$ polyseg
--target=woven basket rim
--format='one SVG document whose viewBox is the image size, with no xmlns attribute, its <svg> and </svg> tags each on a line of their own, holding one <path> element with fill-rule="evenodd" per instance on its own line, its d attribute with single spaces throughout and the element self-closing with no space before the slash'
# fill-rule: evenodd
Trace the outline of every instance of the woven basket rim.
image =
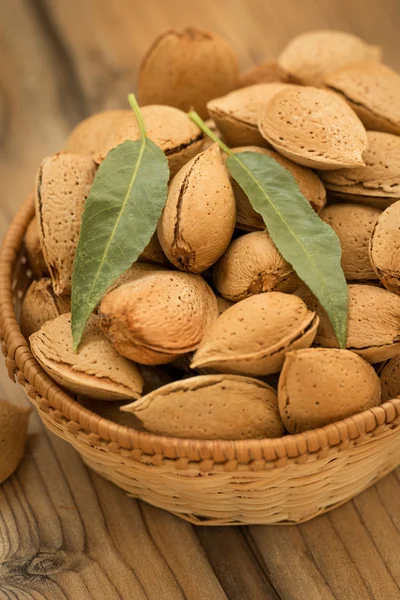
<svg viewBox="0 0 400 600">
<path fill-rule="evenodd" d="M 13 297 L 13 273 L 22 245 L 26 230 L 34 214 L 34 201 L 30 195 L 14 218 L 6 234 L 0 253 L 0 329 L 6 360 L 13 361 L 28 383 L 34 388 L 38 395 L 46 399 L 50 405 L 67 419 L 76 423 L 87 432 L 98 436 L 108 442 L 114 442 L 126 449 L 138 449 L 150 454 L 158 454 L 166 458 L 192 457 L 192 460 L 212 459 L 216 462 L 224 462 L 228 460 L 237 460 L 242 463 L 246 463 L 261 456 L 266 460 L 276 460 L 282 458 L 293 458 L 317 452 L 358 438 L 394 421 L 400 414 L 400 398 L 390 400 L 379 406 L 326 426 L 298 434 L 289 434 L 279 438 L 273 438 L 238 440 L 210 440 L 175 438 L 139 431 L 110 421 L 82 406 L 64 391 L 44 372 L 31 353 L 27 340 L 23 337 L 15 313 Z"/>
</svg>

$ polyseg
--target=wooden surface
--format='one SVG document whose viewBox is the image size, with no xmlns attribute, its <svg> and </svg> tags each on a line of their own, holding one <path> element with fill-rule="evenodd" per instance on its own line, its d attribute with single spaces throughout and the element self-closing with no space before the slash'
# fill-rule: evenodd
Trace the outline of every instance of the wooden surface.
<svg viewBox="0 0 400 600">
<path fill-rule="evenodd" d="M 400 593 L 400 471 L 393 473 L 367 492 L 331 513 L 297 527 L 196 528 L 160 510 L 128 498 L 122 491 L 87 470 L 76 453 L 66 444 L 46 432 L 34 414 L 25 460 L 15 475 L 0 487 L 0 599 L 141 600 L 219 600 L 224 598 L 244 600 L 332 600 L 399 599 Z M 399 40 L 400 0 L 204 0 L 190 3 L 185 0 L 0 0 L 0 238 L 26 193 L 31 189 L 36 169 L 44 156 L 61 148 L 68 130 L 88 113 L 108 107 L 124 106 L 127 91 L 132 91 L 140 58 L 154 37 L 165 29 L 192 24 L 223 33 L 237 50 L 243 69 L 264 58 L 273 58 L 293 35 L 312 28 L 338 28 L 355 32 L 370 42 L 383 45 L 386 63 L 400 69 Z M 19 402 L 25 402 L 22 391 L 8 380 L 2 364 L 0 370 L 0 396 Z"/>
</svg>

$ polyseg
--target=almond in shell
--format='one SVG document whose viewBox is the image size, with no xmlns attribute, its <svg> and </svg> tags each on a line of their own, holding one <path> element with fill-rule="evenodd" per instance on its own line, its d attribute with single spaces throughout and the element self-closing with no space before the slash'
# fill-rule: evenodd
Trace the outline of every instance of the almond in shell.
<svg viewBox="0 0 400 600">
<path fill-rule="evenodd" d="M 294 163 L 273 150 L 254 146 L 246 146 L 232 149 L 234 153 L 247 152 L 255 152 L 269 156 L 274 159 L 282 166 L 288 170 L 295 178 L 303 195 L 307 198 L 315 212 L 319 213 L 326 203 L 326 191 L 320 179 L 312 170 Z M 249 231 L 254 231 L 264 229 L 265 225 L 262 217 L 253 208 L 247 196 L 243 190 L 235 180 L 231 177 L 231 181 L 236 200 L 236 226 L 241 229 Z"/>
<path fill-rule="evenodd" d="M 196 349 L 208 329 L 218 316 L 217 300 L 211 289 L 201 276 L 173 271 L 161 271 L 119 287 L 106 295 L 100 305 L 101 326 L 116 350 L 122 355 L 141 364 L 164 364 L 172 361 L 178 356 Z"/>
<path fill-rule="evenodd" d="M 79 239 L 84 204 L 89 194 L 96 172 L 96 165 L 90 157 L 65 153 L 61 153 L 48 157 L 43 161 L 38 173 L 35 203 L 39 227 L 42 251 L 53 283 L 54 292 L 58 295 L 71 293 L 71 283 L 74 259 Z"/>
<path fill-rule="evenodd" d="M 327 170 L 364 165 L 362 155 L 367 145 L 367 137 L 365 129 L 358 117 L 343 98 L 329 91 L 311 87 L 292 86 L 276 93 L 260 113 L 259 128 L 262 135 L 277 151 L 298 164 L 323 170 Z"/>
<path fill-rule="evenodd" d="M 115 129 L 119 127 L 119 124 L 132 114 L 131 109 L 118 109 L 116 110 L 107 110 L 94 114 L 80 122 L 72 131 L 68 139 L 65 147 L 65 151 L 70 153 L 91 156 L 97 163 L 102 161 L 101 151 L 107 144 L 109 138 Z"/>
<path fill-rule="evenodd" d="M 112 400 L 135 399 L 140 397 L 143 387 L 143 378 L 137 366 L 124 358 L 117 353 L 98 326 L 98 318 L 94 315 L 90 319 L 83 336 L 78 353 L 73 350 L 71 327 L 71 314 L 67 313 L 60 316 L 55 319 L 44 324 L 41 329 L 30 337 L 31 350 L 36 359 L 49 376 L 59 384 L 74 393 L 102 400 Z"/>
<path fill-rule="evenodd" d="M 149 394 L 138 401 L 123 407 L 123 411 L 131 412 L 141 420 L 146 429 L 155 433 L 183 438 L 206 439 L 225 439 L 270 438 L 283 436 L 284 430 L 278 411 L 276 392 L 268 385 L 256 379 L 234 375 L 219 374 L 199 376 L 174 382 Z"/>
<path fill-rule="evenodd" d="M 382 400 L 383 402 L 400 397 L 400 356 L 396 356 L 387 362 L 383 367 L 380 373 L 380 377 L 382 390 Z"/>
<path fill-rule="evenodd" d="M 314 312 L 310 311 L 302 300 L 296 296 L 275 292 L 268 292 L 252 296 L 235 304 L 220 315 L 216 322 L 205 335 L 194 356 L 191 368 L 209 368 L 221 372 L 258 376 L 271 374 L 279 371 L 284 361 L 285 353 L 292 349 L 309 347 L 314 340 L 318 325 L 318 318 Z"/>
<path fill-rule="evenodd" d="M 13 474 L 17 468 L 24 454 L 29 417 L 31 411 L 30 408 L 22 407 L 10 403 L 0 399 L 0 484 Z"/>
<path fill-rule="evenodd" d="M 211 98 L 225 94 L 236 87 L 238 78 L 238 67 L 236 55 L 226 40 L 219 35 L 193 28 L 187 28 L 181 31 L 168 31 L 157 38 L 147 53 L 141 65 L 138 80 L 138 96 L 141 104 L 163 104 L 173 106 L 186 112 L 193 108 L 204 118 L 207 114 L 206 104 Z"/>
<path fill-rule="evenodd" d="M 53 289 L 51 279 L 45 278 L 38 281 L 33 281 L 27 291 L 24 297 L 21 308 L 20 323 L 21 331 L 27 340 L 32 334 L 40 329 L 44 323 L 54 319 L 64 313 L 70 312 L 71 308 L 70 296 L 55 296 Z"/>
<path fill-rule="evenodd" d="M 360 281 L 376 280 L 377 276 L 370 261 L 369 250 L 370 238 L 381 211 L 376 208 L 368 206 L 353 204 L 337 204 L 330 205 L 323 209 L 320 215 L 321 219 L 331 226 L 336 233 L 339 239 L 342 251 L 341 263 L 345 276 L 348 281 Z"/>
<path fill-rule="evenodd" d="M 257 84 L 279 82 L 284 82 L 287 80 L 287 76 L 278 65 L 277 61 L 265 61 L 254 66 L 239 74 L 238 88 L 248 87 L 248 86 Z"/>
<path fill-rule="evenodd" d="M 400 201 L 397 201 L 381 213 L 376 223 L 370 239 L 370 259 L 377 275 L 384 286 L 391 291 L 400 294 Z"/>
<path fill-rule="evenodd" d="M 48 274 L 47 266 L 43 254 L 40 242 L 39 227 L 37 219 L 35 215 L 32 219 L 27 229 L 24 240 L 26 253 L 29 265 L 31 268 L 34 275 L 39 278 L 43 277 Z"/>
<path fill-rule="evenodd" d="M 372 366 L 355 353 L 346 350 L 315 348 L 311 348 L 287 353 L 284 365 L 279 379 L 278 392 L 279 411 L 286 429 L 291 433 L 298 433 L 326 425 L 353 415 L 379 405 L 381 397 L 381 388 L 379 379 Z"/>
<path fill-rule="evenodd" d="M 305 85 L 322 86 L 327 73 L 333 70 L 355 62 L 367 60 L 379 62 L 381 55 L 381 48 L 368 44 L 356 36 L 345 32 L 337 31 L 311 31 L 300 35 L 291 40 L 279 56 L 278 63 L 280 69 L 294 80 Z"/>
<path fill-rule="evenodd" d="M 197 156 L 181 169 L 172 181 L 170 185 L 167 201 L 158 225 L 157 232 L 162 247 L 169 260 L 178 268 L 196 273 L 203 272 L 215 263 L 225 251 L 231 239 L 235 225 L 236 217 L 235 199 L 227 172 L 223 164 L 218 146 L 215 144 Z"/>
<path fill-rule="evenodd" d="M 359 62 L 330 73 L 325 79 L 326 86 L 335 91 L 340 92 L 362 121 L 367 129 L 400 135 L 400 109 L 398 101 L 400 93 L 400 75 L 385 65 L 372 62 Z"/>
<path fill-rule="evenodd" d="M 219 293 L 226 299 L 236 302 L 253 295 L 265 292 L 277 291 L 290 293 L 295 291 L 300 284 L 300 280 L 289 263 L 285 261 L 273 242 L 267 231 L 257 231 L 242 236 L 232 241 L 226 252 L 216 264 L 213 270 L 214 284 Z"/>
<path fill-rule="evenodd" d="M 355 352 L 372 364 L 382 362 L 400 354 L 400 296 L 375 285 L 359 284 L 348 284 L 349 304 L 347 338 L 346 348 Z M 304 286 L 295 292 L 306 302 L 310 310 L 315 310 L 320 320 L 318 331 L 315 340 L 315 345 L 327 348 L 337 348 L 338 344 L 330 322 L 325 312 L 308 289 Z"/>
<path fill-rule="evenodd" d="M 329 171 L 321 171 L 320 176 L 327 190 L 336 196 L 362 204 L 372 205 L 381 208 L 385 208 L 400 199 L 400 137 L 383 132 L 367 131 L 368 145 L 363 155 L 365 166 Z"/>
</svg>

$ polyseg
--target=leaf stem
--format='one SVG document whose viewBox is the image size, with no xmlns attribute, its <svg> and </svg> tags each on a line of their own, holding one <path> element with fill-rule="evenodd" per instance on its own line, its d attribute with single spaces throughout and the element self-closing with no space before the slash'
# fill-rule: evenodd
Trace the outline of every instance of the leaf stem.
<svg viewBox="0 0 400 600">
<path fill-rule="evenodd" d="M 189 118 L 211 139 L 218 144 L 221 149 L 228 155 L 233 155 L 231 149 L 218 138 L 211 130 L 201 118 L 196 111 L 190 111 L 188 114 Z"/>
<path fill-rule="evenodd" d="M 134 112 L 138 122 L 142 140 L 146 135 L 146 131 L 144 122 L 140 109 L 139 105 L 135 96 L 133 93 L 129 93 L 131 94 L 128 94 L 128 101 L 131 107 Z"/>
</svg>

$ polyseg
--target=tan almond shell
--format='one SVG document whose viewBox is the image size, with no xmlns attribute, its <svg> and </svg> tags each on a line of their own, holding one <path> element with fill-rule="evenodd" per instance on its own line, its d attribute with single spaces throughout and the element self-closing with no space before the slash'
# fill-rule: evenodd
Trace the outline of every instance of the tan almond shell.
<svg viewBox="0 0 400 600">
<path fill-rule="evenodd" d="M 232 48 L 225 39 L 217 34 L 193 28 L 187 28 L 181 31 L 168 31 L 157 38 L 145 56 L 140 67 L 138 82 L 138 97 L 141 104 L 163 104 L 172 106 L 187 112 L 194 108 L 203 119 L 207 117 L 207 103 L 211 98 L 225 94 L 237 86 L 238 76 L 238 65 L 236 56 Z"/>
<path fill-rule="evenodd" d="M 218 374 L 216 375 L 203 375 L 174 382 L 155 391 L 139 400 L 121 409 L 135 414 L 149 431 L 169 436 L 197 439 L 226 439 L 271 438 L 283 436 L 284 430 L 278 410 L 276 392 L 269 386 L 259 380 L 235 375 Z"/>
<path fill-rule="evenodd" d="M 232 149 L 234 153 L 245 152 L 255 152 L 269 156 L 273 158 L 282 166 L 288 170 L 296 179 L 302 193 L 310 203 L 315 212 L 319 213 L 326 204 L 326 191 L 320 179 L 312 170 L 294 163 L 273 150 L 254 146 L 245 146 Z M 235 196 L 236 202 L 236 227 L 249 231 L 254 231 L 264 229 L 265 225 L 262 217 L 253 208 L 246 194 L 235 180 L 231 177 L 231 181 Z"/>
<path fill-rule="evenodd" d="M 157 145 L 167 155 L 171 177 L 177 173 L 186 163 L 201 151 L 203 140 L 203 135 L 201 131 L 188 116 L 185 112 L 171 106 L 155 105 L 141 107 L 141 112 L 145 125 L 147 137 Z M 99 147 L 96 160 L 101 162 L 111 149 L 127 140 L 138 140 L 140 136 L 140 130 L 134 112 L 130 111 L 120 118 L 103 145 Z"/>
<path fill-rule="evenodd" d="M 276 61 L 265 61 L 256 65 L 239 74 L 238 88 L 246 87 L 257 84 L 279 82 L 284 82 L 287 80 L 287 76 L 281 69 Z"/>
<path fill-rule="evenodd" d="M 367 129 L 400 135 L 400 109 L 398 100 L 400 93 L 400 75 L 385 65 L 372 62 L 360 62 L 337 70 L 329 74 L 325 79 L 325 84 L 336 92 L 340 92 L 362 121 Z"/>
<path fill-rule="evenodd" d="M 275 149 L 294 162 L 304 166 L 327 170 L 364 165 L 362 155 L 367 146 L 367 137 L 365 129 L 358 117 L 342 97 L 329 91 L 312 87 L 292 86 L 277 93 L 260 113 L 259 124 L 260 132 Z"/>
<path fill-rule="evenodd" d="M 157 230 L 160 243 L 168 259 L 178 268 L 196 273 L 205 271 L 217 261 L 229 245 L 234 230 L 236 219 L 236 211 L 235 198 L 226 169 L 222 161 L 219 148 L 216 144 L 198 155 L 183 167 L 171 182 L 167 200 Z"/>
<path fill-rule="evenodd" d="M 369 251 L 370 238 L 381 211 L 377 208 L 354 204 L 336 204 L 325 207 L 320 214 L 321 219 L 333 228 L 339 239 L 342 251 L 341 263 L 345 276 L 348 281 L 365 281 L 378 279 L 370 260 Z"/>
<path fill-rule="evenodd" d="M 221 314 L 231 306 L 232 306 L 232 302 L 221 296 L 217 295 L 216 295 L 218 309 L 218 313 L 219 315 Z"/>
<path fill-rule="evenodd" d="M 400 294 L 400 202 L 399 200 L 380 214 L 370 239 L 370 259 L 377 275 L 384 286 L 391 291 Z"/>
<path fill-rule="evenodd" d="M 96 162 L 100 162 L 101 157 L 100 152 L 108 142 L 108 140 L 112 133 L 126 117 L 132 114 L 132 109 L 117 109 L 115 110 L 108 110 L 93 114 L 79 123 L 70 134 L 65 147 L 65 151 L 70 153 L 91 156 Z"/>
<path fill-rule="evenodd" d="M 223 313 L 205 335 L 194 356 L 191 368 L 207 367 L 221 372 L 255 376 L 268 375 L 279 371 L 283 363 L 286 352 L 292 349 L 308 347 L 313 343 L 318 325 L 318 319 L 314 312 L 310 311 L 302 300 L 295 296 L 278 292 L 266 292 L 245 299 L 235 304 Z"/>
<path fill-rule="evenodd" d="M 267 231 L 259 231 L 246 234 L 232 241 L 226 252 L 214 266 L 213 271 L 214 286 L 223 297 L 235 302 L 256 294 L 275 291 L 291 293 L 295 291 L 301 283 L 290 264 L 285 261 L 273 242 Z"/>
<path fill-rule="evenodd" d="M 30 412 L 30 408 L 18 406 L 0 399 L 0 484 L 13 474 L 17 468 L 24 454 Z"/>
<path fill-rule="evenodd" d="M 272 97 L 291 85 L 282 82 L 259 84 L 236 90 L 222 97 L 211 100 L 207 105 L 208 111 L 215 122 L 225 142 L 232 147 L 247 145 L 264 146 L 269 144 L 260 133 L 258 129 L 258 121 L 259 113 Z"/>
<path fill-rule="evenodd" d="M 321 30 L 304 33 L 291 40 L 278 57 L 278 64 L 282 71 L 304 85 L 322 86 L 327 73 L 333 70 L 355 62 L 367 60 L 379 62 L 381 58 L 381 51 L 379 47 L 369 45 L 359 38 L 349 33 L 338 31 L 327 31 Z"/>
<path fill-rule="evenodd" d="M 96 173 L 96 165 L 90 157 L 65 153 L 59 153 L 44 159 L 38 172 L 35 203 L 36 215 L 38 219 L 41 245 L 46 263 L 52 280 L 55 293 L 59 295 L 71 293 L 71 285 L 73 264 L 79 239 L 83 209 Z"/>
<path fill-rule="evenodd" d="M 27 291 L 22 302 L 20 320 L 20 324 L 21 330 L 26 339 L 41 328 L 43 324 L 71 310 L 71 301 L 69 296 L 56 296 L 53 290 L 52 283 L 50 278 L 45 278 L 38 281 L 33 281 Z"/>
<path fill-rule="evenodd" d="M 71 327 L 71 313 L 66 313 L 44 324 L 41 329 L 30 337 L 31 350 L 36 359 L 49 376 L 60 385 L 76 394 L 80 394 L 101 400 L 110 400 L 137 399 L 141 395 L 143 387 L 143 378 L 138 367 L 118 354 L 99 327 L 99 320 L 93 314 L 87 325 L 78 352 L 73 351 Z"/>
<path fill-rule="evenodd" d="M 24 240 L 26 253 L 29 264 L 35 276 L 39 278 L 44 277 L 48 272 L 46 263 L 43 254 L 40 242 L 39 227 L 37 218 L 34 215 L 27 229 Z"/>
<path fill-rule="evenodd" d="M 149 243 L 138 258 L 140 262 L 153 264 L 169 268 L 173 267 L 170 262 L 164 253 L 162 249 L 156 231 L 151 238 Z"/>
<path fill-rule="evenodd" d="M 349 303 L 347 339 L 346 348 L 355 352 L 369 362 L 373 364 L 385 361 L 400 353 L 400 297 L 393 293 L 376 285 L 358 284 L 348 284 Z M 315 345 L 327 348 L 337 348 L 338 344 L 330 322 L 325 312 L 311 293 L 306 287 L 303 287 L 295 292 L 305 301 L 310 310 L 315 310 L 320 319 L 320 323 L 315 340 Z"/>
<path fill-rule="evenodd" d="M 386 402 L 386 401 L 400 397 L 400 356 L 396 356 L 387 362 L 383 367 L 380 373 L 380 377 L 382 392 L 382 402 Z"/>
<path fill-rule="evenodd" d="M 350 194 L 358 200 L 362 202 L 364 196 L 381 198 L 386 199 L 400 199 L 400 137 L 383 132 L 367 131 L 368 145 L 363 155 L 365 166 L 347 169 L 320 172 L 320 176 L 326 188 L 333 192 L 345 195 Z"/>
<path fill-rule="evenodd" d="M 387 208 L 397 201 L 397 199 L 393 198 L 374 196 L 367 196 L 355 194 L 351 194 L 343 192 L 338 192 L 330 190 L 327 190 L 328 194 L 332 202 L 339 203 L 344 202 L 349 203 L 353 203 L 366 206 L 377 208 L 381 211 Z"/>
<path fill-rule="evenodd" d="M 106 295 L 100 305 L 101 326 L 115 348 L 120 354 L 141 364 L 164 364 L 173 361 L 177 356 L 193 350 L 197 347 L 206 332 L 218 316 L 217 300 L 211 289 L 201 276 L 173 271 L 161 271 L 119 287 Z"/>
<path fill-rule="evenodd" d="M 284 424 L 289 433 L 297 433 L 324 426 L 351 416 L 380 404 L 381 388 L 379 379 L 372 366 L 356 354 L 347 350 L 315 348 L 311 348 L 287 353 L 279 380 L 278 391 L 279 411 Z"/>
</svg>

